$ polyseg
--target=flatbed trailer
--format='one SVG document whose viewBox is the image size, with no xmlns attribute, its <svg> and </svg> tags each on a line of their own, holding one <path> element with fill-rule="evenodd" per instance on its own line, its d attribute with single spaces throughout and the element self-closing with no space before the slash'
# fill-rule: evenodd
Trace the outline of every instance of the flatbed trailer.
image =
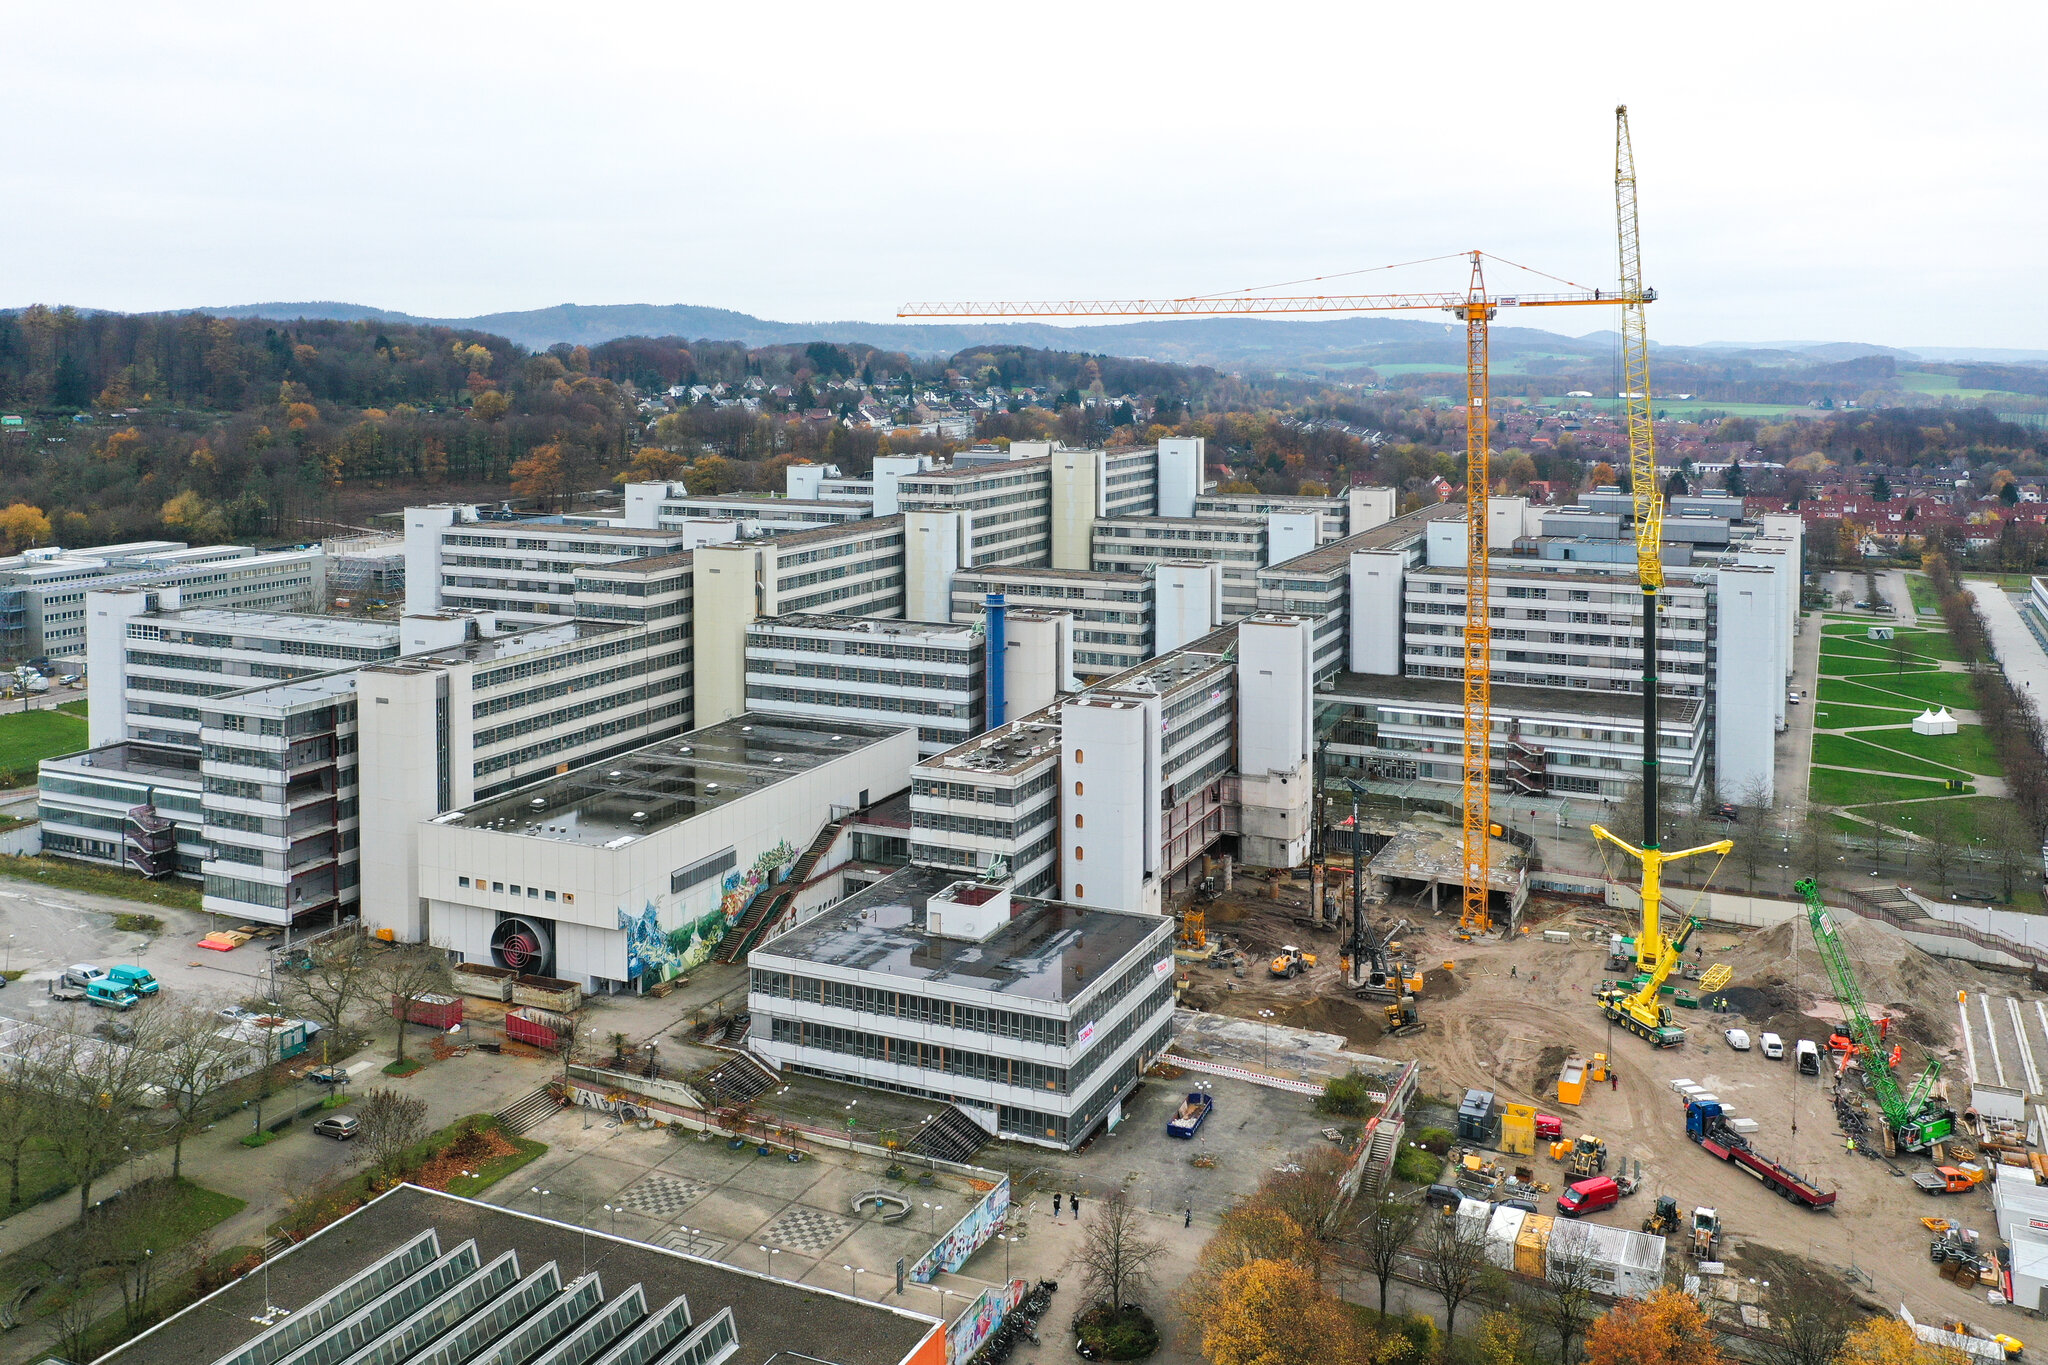
<svg viewBox="0 0 2048 1365">
<path fill-rule="evenodd" d="M 1823 1208 L 1835 1204 L 1836 1192 L 1823 1190 L 1805 1177 L 1756 1151 L 1745 1138 L 1727 1125 L 1722 1106 L 1717 1102 L 1688 1101 L 1686 1113 L 1686 1134 L 1711 1155 L 1737 1166 L 1780 1195 L 1809 1208 Z"/>
</svg>

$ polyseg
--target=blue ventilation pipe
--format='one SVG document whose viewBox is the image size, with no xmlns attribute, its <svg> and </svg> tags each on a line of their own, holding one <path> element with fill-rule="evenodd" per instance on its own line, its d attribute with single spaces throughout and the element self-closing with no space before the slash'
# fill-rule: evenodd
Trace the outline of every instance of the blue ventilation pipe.
<svg viewBox="0 0 2048 1365">
<path fill-rule="evenodd" d="M 992 730 L 1004 724 L 1005 707 L 1005 646 L 1006 602 L 1003 593 L 990 593 L 985 596 L 985 667 L 986 729 Z"/>
</svg>

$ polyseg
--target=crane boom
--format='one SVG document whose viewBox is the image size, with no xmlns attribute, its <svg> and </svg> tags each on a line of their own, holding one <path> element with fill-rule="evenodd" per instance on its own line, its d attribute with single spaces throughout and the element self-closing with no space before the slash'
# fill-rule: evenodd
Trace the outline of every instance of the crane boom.
<svg viewBox="0 0 2048 1365">
<path fill-rule="evenodd" d="M 1421 310 L 1463 311 L 1470 299 L 1470 293 L 1424 292 L 1407 294 L 1190 297 L 1158 299 L 951 302 L 941 301 L 907 303 L 897 312 L 899 317 L 1143 316 L 1158 315 L 1252 315 L 1303 312 L 1367 312 Z M 1494 308 L 1640 304 L 1655 301 L 1655 290 L 1629 298 L 1611 291 L 1594 290 L 1565 293 L 1502 295 L 1488 300 Z"/>
<path fill-rule="evenodd" d="M 1865 1078 L 1901 1149 L 1912 1151 L 1926 1146 L 1953 1132 L 1954 1115 L 1932 1097 L 1941 1069 L 1940 1060 L 1932 1058 L 1908 1095 L 1902 1093 L 1890 1065 L 1885 1039 L 1869 1015 L 1867 1004 L 1833 919 L 1822 902 L 1818 884 L 1810 877 L 1794 884 L 1807 906 L 1809 925 L 1839 1003 L 1845 1012 Z"/>
</svg>

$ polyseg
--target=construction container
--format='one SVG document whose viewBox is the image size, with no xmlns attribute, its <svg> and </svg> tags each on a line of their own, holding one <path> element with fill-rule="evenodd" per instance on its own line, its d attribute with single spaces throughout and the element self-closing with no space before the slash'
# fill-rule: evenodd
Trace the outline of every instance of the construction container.
<svg viewBox="0 0 2048 1365">
<path fill-rule="evenodd" d="M 560 1013 L 571 1013 L 581 1004 L 581 988 L 572 982 L 533 975 L 519 975 L 512 983 L 510 997 L 512 1003 L 519 1006 L 535 1007 Z"/>
<path fill-rule="evenodd" d="M 462 963 L 454 966 L 451 971 L 453 985 L 461 993 L 483 999 L 501 1002 L 509 1000 L 513 982 L 518 974 L 515 970 L 482 963 Z"/>
<path fill-rule="evenodd" d="M 1531 1156 L 1535 1154 L 1535 1128 L 1536 1112 L 1533 1106 L 1521 1105 L 1508 1105 L 1503 1108 L 1500 1127 L 1501 1132 L 1500 1145 L 1503 1152 Z"/>
<path fill-rule="evenodd" d="M 1524 1219 L 1517 1234 L 1513 1268 L 1518 1275 L 1541 1279 L 1547 1275 L 1547 1250 L 1554 1219 L 1549 1215 L 1527 1214 Z"/>
<path fill-rule="evenodd" d="M 1559 1076 L 1557 1098 L 1561 1104 L 1579 1105 L 1583 1103 L 1587 1080 L 1587 1063 L 1583 1058 L 1573 1057 L 1566 1060 Z"/>
<path fill-rule="evenodd" d="M 573 1029 L 573 1020 L 541 1009 L 530 1007 L 520 1007 L 509 1010 L 505 1017 L 505 1032 L 508 1039 L 547 1050 L 554 1050 Z"/>
<path fill-rule="evenodd" d="M 1590 1078 L 1593 1083 L 1600 1083 L 1608 1080 L 1608 1056 L 1604 1053 L 1596 1053 L 1593 1058 Z"/>
<path fill-rule="evenodd" d="M 1572 1257 L 1592 1269 L 1592 1278 L 1608 1292 L 1625 1297 L 1644 1298 L 1662 1282 L 1666 1238 L 1630 1229 L 1582 1222 L 1552 1234 L 1547 1251 L 1546 1268 L 1552 1258 Z"/>
<path fill-rule="evenodd" d="M 1543 941 L 1551 943 L 1568 943 L 1572 940 L 1569 931 L 1554 929 L 1547 929 L 1542 932 Z"/>
<path fill-rule="evenodd" d="M 1529 1215 L 1524 1210 L 1509 1208 L 1496 1208 L 1487 1228 L 1486 1257 L 1490 1264 L 1507 1271 L 1513 1271 L 1517 1243 L 1523 1223 Z"/>
<path fill-rule="evenodd" d="M 1497 1126 L 1493 1113 L 1494 1095 L 1490 1090 L 1470 1089 L 1466 1093 L 1458 1111 L 1456 1133 L 1460 1140 L 1490 1143 L 1494 1138 Z"/>
<path fill-rule="evenodd" d="M 403 1018 L 406 1022 L 428 1026 L 443 1031 L 462 1025 L 464 1018 L 464 1007 L 461 997 L 435 994 L 421 996 L 408 1001 L 395 994 L 390 997 L 392 1018 Z"/>
<path fill-rule="evenodd" d="M 1564 1161 L 1571 1151 L 1574 1143 L 1569 1139 L 1558 1138 L 1552 1141 L 1549 1145 L 1548 1151 L 1551 1159 L 1560 1162 Z"/>
<path fill-rule="evenodd" d="M 1691 1096 L 1691 1099 L 1704 1103 L 1719 1103 L 1719 1096 L 1708 1092 L 1702 1091 Z"/>
</svg>

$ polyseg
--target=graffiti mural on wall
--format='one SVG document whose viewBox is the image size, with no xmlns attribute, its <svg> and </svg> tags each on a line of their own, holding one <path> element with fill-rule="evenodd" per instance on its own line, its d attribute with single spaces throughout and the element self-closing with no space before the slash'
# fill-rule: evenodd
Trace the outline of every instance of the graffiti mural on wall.
<svg viewBox="0 0 2048 1365">
<path fill-rule="evenodd" d="M 959 1362 L 968 1361 L 994 1333 L 1008 1313 L 1022 1302 L 1029 1289 L 1028 1280 L 1011 1280 L 1007 1285 L 991 1286 L 983 1291 L 969 1309 L 962 1313 L 949 1330 L 949 1360 Z"/>
<path fill-rule="evenodd" d="M 727 875 L 722 885 L 721 907 L 727 928 L 737 925 L 752 897 L 775 872 L 795 860 L 797 852 L 788 842 L 783 841 L 762 853 L 744 875 L 736 871 Z"/>
<path fill-rule="evenodd" d="M 641 977 L 648 982 L 669 980 L 705 962 L 727 928 L 723 914 L 715 908 L 672 929 L 662 929 L 657 905 L 648 901 L 637 916 L 622 908 L 617 911 L 619 929 L 627 935 L 627 978 Z"/>
<path fill-rule="evenodd" d="M 919 1283 L 928 1283 L 938 1272 L 955 1273 L 976 1250 L 988 1241 L 1005 1224 L 1010 1204 L 1010 1182 L 1006 1177 L 969 1211 L 967 1215 L 922 1257 L 910 1274 L 910 1278 Z"/>
</svg>

